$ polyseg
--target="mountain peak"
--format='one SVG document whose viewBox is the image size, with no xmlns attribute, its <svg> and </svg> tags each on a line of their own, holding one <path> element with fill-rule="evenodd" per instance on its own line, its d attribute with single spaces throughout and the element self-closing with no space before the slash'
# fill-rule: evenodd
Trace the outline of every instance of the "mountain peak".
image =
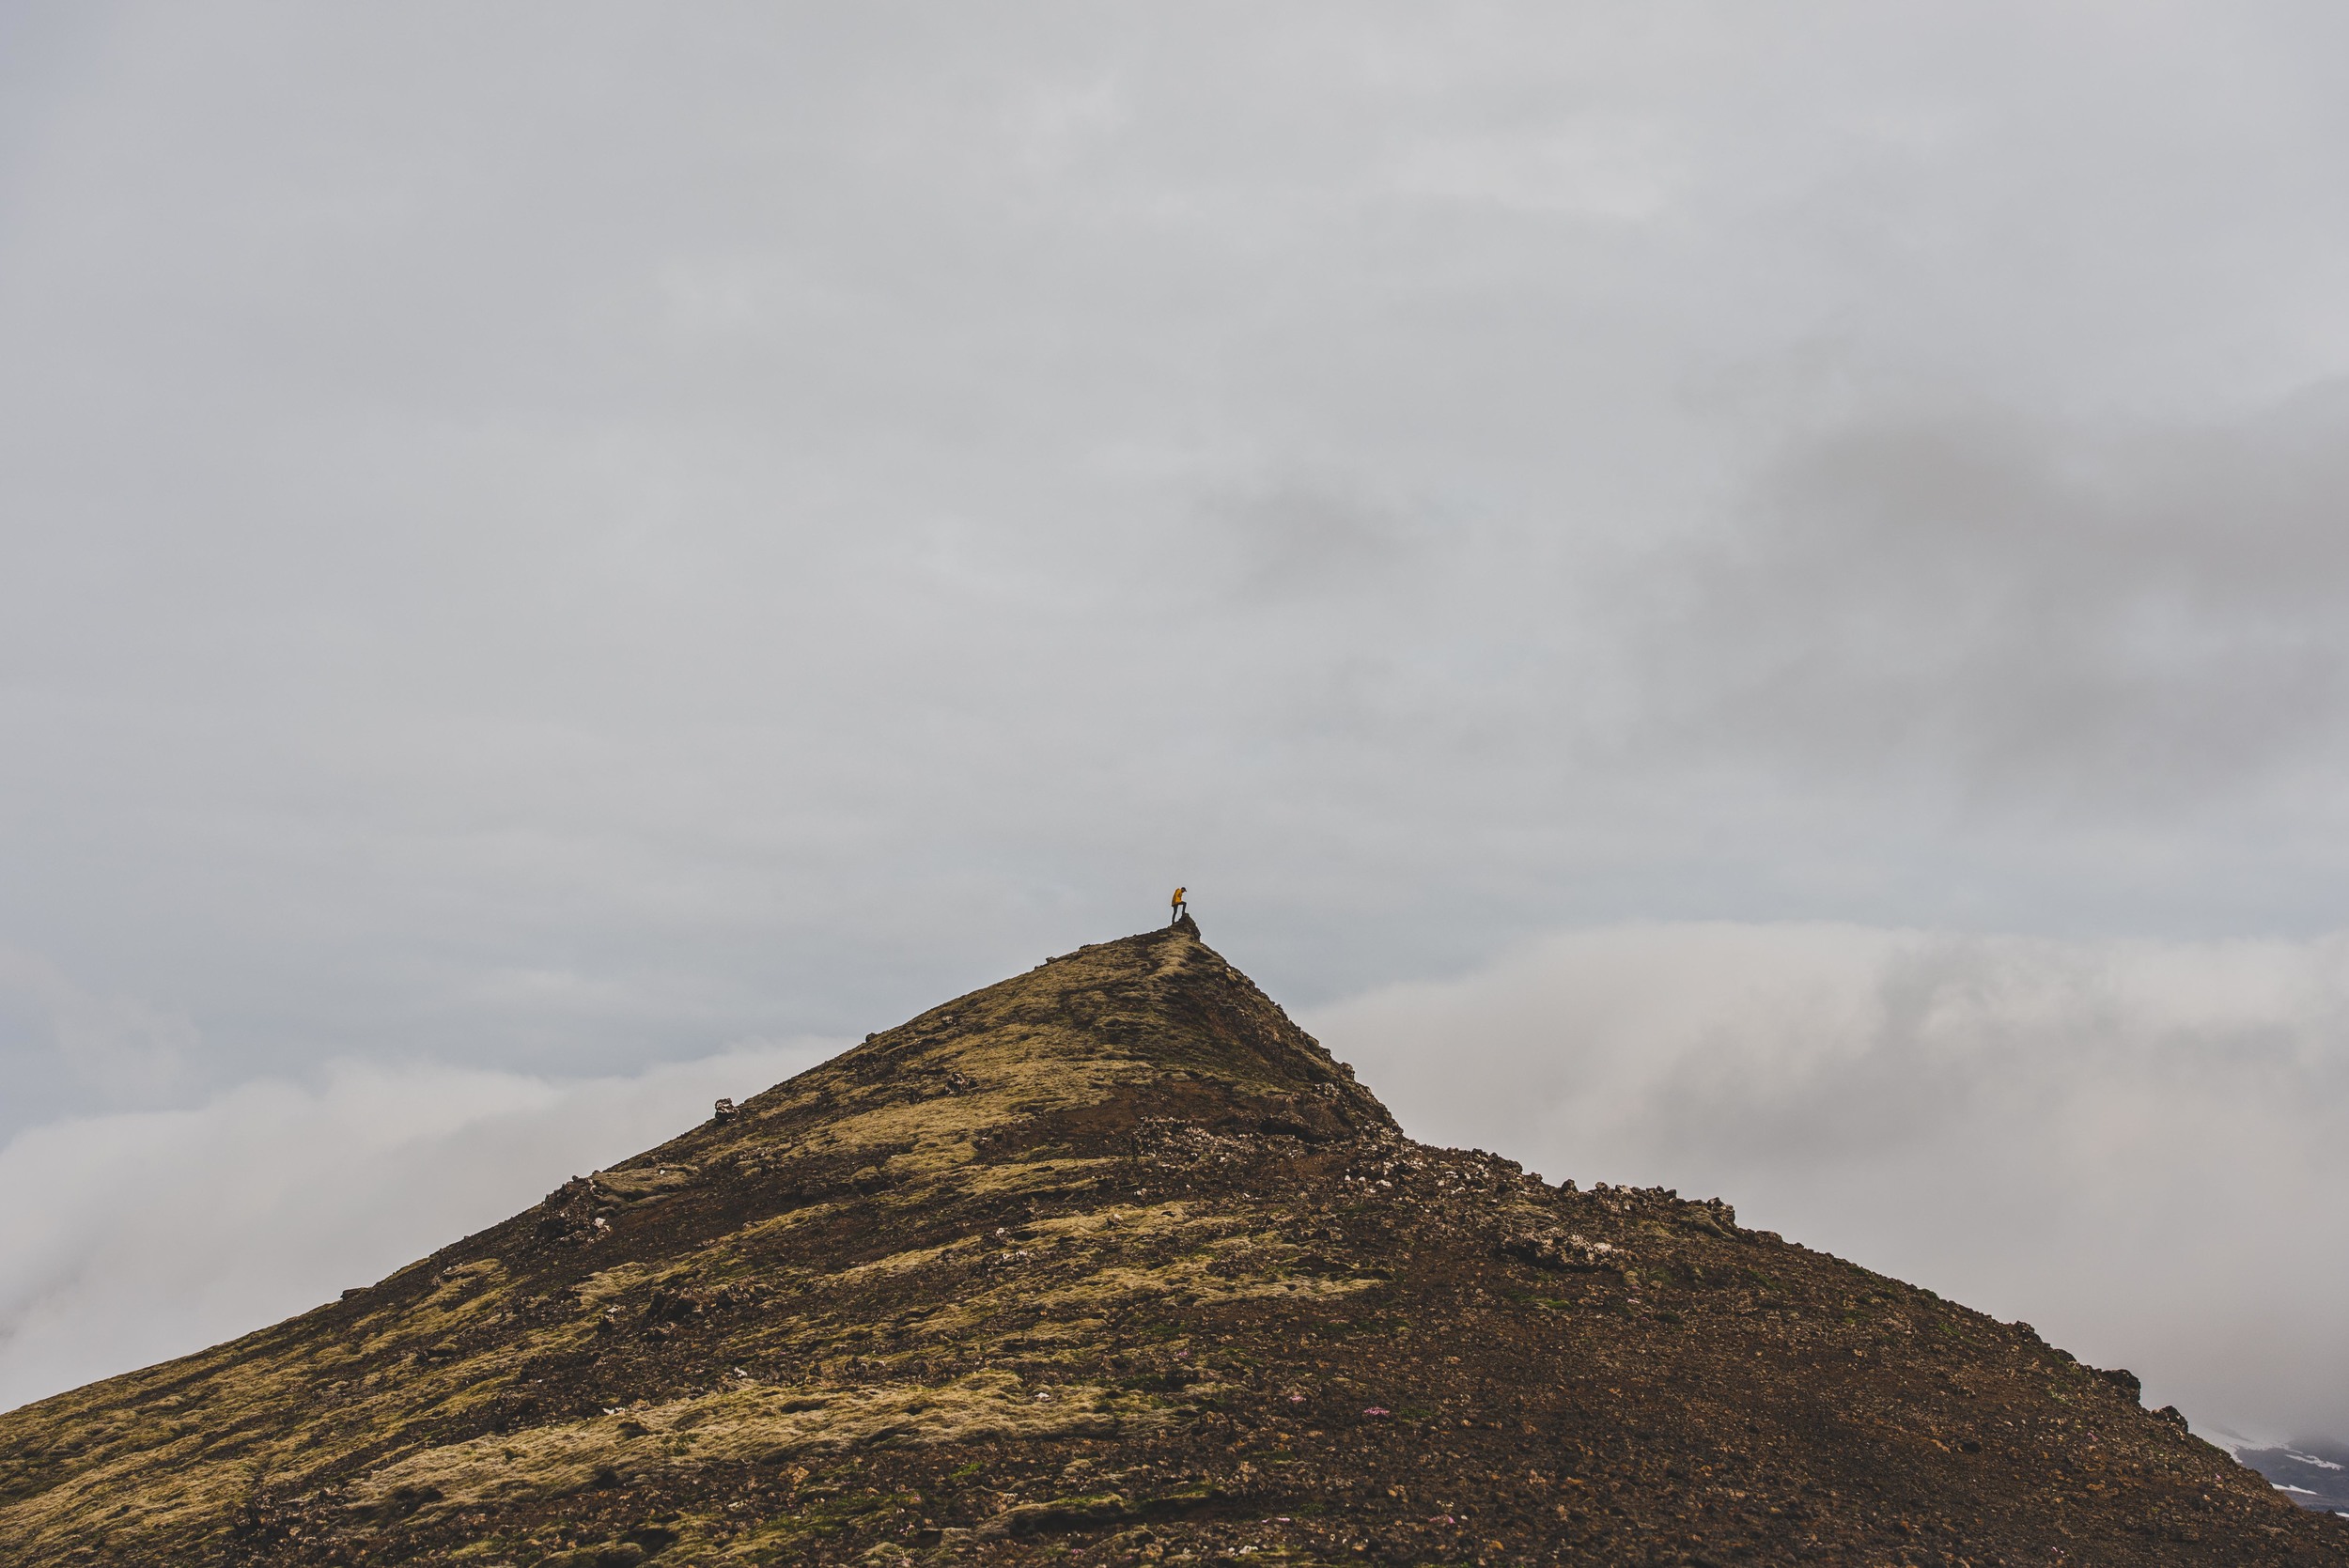
<svg viewBox="0 0 2349 1568">
<path fill-rule="evenodd" d="M 1252 1114 L 1303 1123 L 1326 1135 L 1395 1127 L 1385 1109 L 1243 973 L 1205 944 L 1188 915 L 1174 926 L 1077 949 L 1009 979 L 941 1004 L 743 1104 L 731 1125 L 709 1132 L 710 1148 L 771 1143 L 808 1135 L 821 1123 L 827 1140 L 899 1139 L 918 1128 L 926 1149 L 995 1134 L 1014 1124 L 1034 1127 L 1116 1099 L 1128 1116 L 1160 1111 L 1224 1121 Z"/>
<path fill-rule="evenodd" d="M 1731 1207 L 1658 1190 L 1551 1188 L 1497 1155 L 1423 1146 L 1190 923 L 1082 948 L 931 1010 L 367 1289 L 226 1345 L 0 1415 L 0 1563 L 466 1564 L 568 1568 L 828 1562 L 1549 1561 L 2048 1560 L 2052 1552 L 2161 1563 L 2349 1562 L 2339 1522 L 2298 1512 L 2171 1417 L 2140 1409 L 2131 1376 L 2086 1369 L 2033 1334 L 1738 1223 Z"/>
</svg>

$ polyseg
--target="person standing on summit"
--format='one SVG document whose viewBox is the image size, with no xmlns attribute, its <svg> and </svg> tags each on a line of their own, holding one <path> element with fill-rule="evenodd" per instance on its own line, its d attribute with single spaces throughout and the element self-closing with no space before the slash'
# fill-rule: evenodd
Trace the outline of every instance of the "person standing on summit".
<svg viewBox="0 0 2349 1568">
<path fill-rule="evenodd" d="M 1179 886 L 1174 893 L 1171 900 L 1172 909 L 1170 924 L 1177 923 L 1186 912 L 1185 893 L 1187 889 Z"/>
</svg>

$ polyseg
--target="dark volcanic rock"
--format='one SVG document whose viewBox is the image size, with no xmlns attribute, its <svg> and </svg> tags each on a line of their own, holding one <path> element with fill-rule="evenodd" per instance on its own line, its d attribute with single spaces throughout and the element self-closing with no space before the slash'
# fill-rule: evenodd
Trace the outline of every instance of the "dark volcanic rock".
<svg viewBox="0 0 2349 1568">
<path fill-rule="evenodd" d="M 219 1348 L 0 1415 L 0 1563 L 637 1565 L 920 1562 L 2308 1563 L 2349 1561 L 2349 1533 L 2137 1403 L 2133 1378 L 2083 1367 L 2030 1332 L 1737 1223 L 1732 1209 L 1653 1189 L 1553 1190 L 1497 1156 L 1411 1143 L 1365 1089 L 1186 927 L 1086 948 L 918 1017 L 621 1167 L 566 1184 L 531 1210 L 331 1305 Z"/>
</svg>

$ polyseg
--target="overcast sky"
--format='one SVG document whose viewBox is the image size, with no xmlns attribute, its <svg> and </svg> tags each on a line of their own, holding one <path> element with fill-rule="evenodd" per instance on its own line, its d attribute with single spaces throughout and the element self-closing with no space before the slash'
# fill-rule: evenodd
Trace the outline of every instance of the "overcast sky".
<svg viewBox="0 0 2349 1568">
<path fill-rule="evenodd" d="M 2349 1436 L 2349 1367 L 2251 1368 L 2208 1347 L 2249 1334 L 2314 1346 L 2349 1266 L 2309 1264 L 2275 1299 L 2158 1283 L 2241 1265 L 2171 1239 L 2088 1257 L 2074 1245 L 2170 1160 L 2269 1245 L 2349 1260 L 2338 1185 L 2285 1202 L 2261 1183 L 2339 1178 L 2320 1151 L 2349 1135 L 2349 17 L 2328 4 L 811 7 L 0 5 L 0 1141 L 46 1203 L 0 1246 L 0 1399 L 23 1397 L 237 1330 L 502 1214 L 731 1089 L 1067 947 L 1150 924 L 1182 880 L 1212 941 L 1385 1078 L 1408 1125 L 1558 1167 L 1761 1195 L 1775 1226 L 2047 1327 L 2057 1309 L 2234 1421 Z M 1946 1146 L 2022 1184 L 2077 1180 L 2077 1214 L 2025 1203 L 1907 1230 L 1837 1195 L 1921 1193 L 1915 1151 L 1857 1135 L 1929 1106 Z M 189 1255 L 155 1250 L 154 1161 L 246 1198 L 169 1219 Z M 1732 1093 L 1778 1106 L 1751 1138 L 1691 1140 Z M 2232 1110 L 2225 1139 L 2161 1143 L 2216 1094 Z M 381 1101 L 381 1158 L 323 1132 Z M 2048 1106 L 2136 1107 L 2103 1143 Z M 196 1255 L 237 1258 L 238 1295 L 195 1290 Z M 252 1238 L 198 1246 L 207 1213 Z"/>
</svg>

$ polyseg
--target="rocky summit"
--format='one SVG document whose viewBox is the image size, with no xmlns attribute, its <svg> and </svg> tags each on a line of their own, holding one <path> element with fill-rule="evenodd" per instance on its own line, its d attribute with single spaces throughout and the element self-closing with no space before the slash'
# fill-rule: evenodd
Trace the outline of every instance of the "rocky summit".
<svg viewBox="0 0 2349 1568">
<path fill-rule="evenodd" d="M 1376 1098 L 1185 924 L 1083 949 L 926 1013 L 620 1166 L 564 1184 L 534 1208 L 341 1299 L 228 1344 L 0 1415 L 0 1563 L 463 1564 L 566 1568 L 787 1563 L 2263 1564 L 2349 1562 L 2349 1526 L 2294 1506 L 2167 1411 L 2143 1410 L 2130 1374 L 2090 1368 L 2015 1325 L 1738 1223 L 1729 1205 L 1653 1189 L 1553 1188 L 1504 1157 L 1412 1142 Z"/>
</svg>

